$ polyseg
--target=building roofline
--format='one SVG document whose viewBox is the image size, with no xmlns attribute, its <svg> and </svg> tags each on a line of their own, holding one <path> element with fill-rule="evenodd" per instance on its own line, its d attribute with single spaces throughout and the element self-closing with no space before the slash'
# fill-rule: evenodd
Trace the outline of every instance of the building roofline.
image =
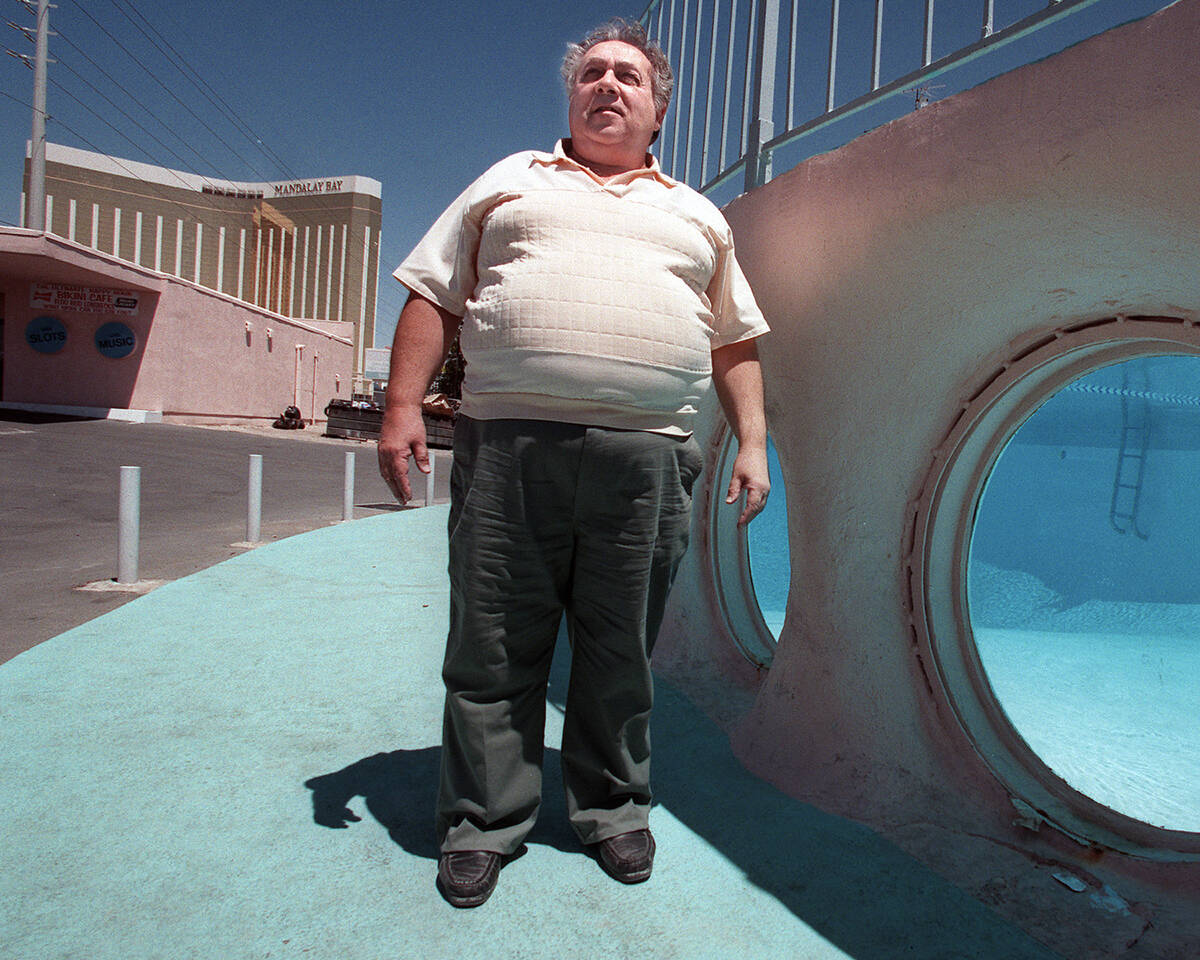
<svg viewBox="0 0 1200 960">
<path fill-rule="evenodd" d="M 79 167 L 116 176 L 199 192 L 261 195 L 265 200 L 305 195 L 358 194 L 381 199 L 382 183 L 372 178 L 355 175 L 290 179 L 262 182 L 243 182 L 205 176 L 47 142 L 46 147 L 46 161 Z M 31 142 L 26 140 L 26 157 L 31 157 Z"/>
<path fill-rule="evenodd" d="M 27 256 L 61 259 L 63 254 L 93 261 L 90 265 L 78 260 L 74 265 L 100 275 L 105 272 L 105 267 L 125 273 L 125 277 L 111 277 L 116 282 L 135 287 L 148 293 L 162 293 L 166 284 L 175 284 L 190 288 L 204 295 L 227 302 L 281 324 L 294 327 L 328 339 L 351 345 L 354 340 L 321 328 L 318 324 L 325 322 L 292 318 L 171 274 L 160 272 L 56 235 L 26 228 L 0 226 L 0 256 L 10 253 Z M 131 274 L 143 278 L 140 282 L 132 281 Z"/>
</svg>

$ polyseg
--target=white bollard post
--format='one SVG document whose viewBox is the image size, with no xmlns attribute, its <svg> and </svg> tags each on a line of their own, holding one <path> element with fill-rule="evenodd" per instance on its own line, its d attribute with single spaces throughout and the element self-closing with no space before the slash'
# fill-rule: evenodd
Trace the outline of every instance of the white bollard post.
<svg viewBox="0 0 1200 960">
<path fill-rule="evenodd" d="M 259 542 L 261 527 L 262 469 L 263 459 L 262 455 L 250 455 L 249 463 L 248 507 L 246 542 L 255 543 Z"/>
<path fill-rule="evenodd" d="M 355 452 L 346 452 L 344 462 L 343 522 L 353 520 L 355 483 Z"/>
<path fill-rule="evenodd" d="M 140 466 L 121 466 L 119 488 L 118 543 L 118 570 L 117 583 L 122 584 L 133 584 L 139 581 L 140 509 Z"/>
<path fill-rule="evenodd" d="M 437 462 L 436 453 L 431 450 L 429 457 L 430 472 L 425 475 L 425 506 L 432 506 L 435 501 L 435 489 L 436 467 Z"/>
</svg>

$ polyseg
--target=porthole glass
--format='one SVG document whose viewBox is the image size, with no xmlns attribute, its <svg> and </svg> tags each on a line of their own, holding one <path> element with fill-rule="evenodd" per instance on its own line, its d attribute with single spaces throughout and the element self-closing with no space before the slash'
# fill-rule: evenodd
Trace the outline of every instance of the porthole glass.
<svg viewBox="0 0 1200 960">
<path fill-rule="evenodd" d="M 772 661 L 783 620 L 790 578 L 790 567 L 787 540 L 787 514 L 783 478 L 774 444 L 768 439 L 768 464 L 772 486 L 766 509 L 745 528 L 739 528 L 736 523 L 740 510 L 724 502 L 737 452 L 737 442 L 727 425 L 722 424 L 712 485 L 708 489 L 709 572 L 724 623 L 733 642 L 751 662 L 760 667 L 768 667 Z"/>
<path fill-rule="evenodd" d="M 764 621 L 773 638 L 777 641 L 784 622 L 790 579 L 787 510 L 782 473 L 773 441 L 768 440 L 768 463 L 771 489 L 766 506 L 760 515 L 748 526 L 747 541 L 751 578 L 756 599 Z"/>
<path fill-rule="evenodd" d="M 1024 742 L 1055 774 L 1080 793 L 1134 820 L 1176 831 L 1200 831 L 1200 544 L 1200 357 L 1176 355 L 1138 357 L 1102 367 L 1068 383 L 1043 404 L 1015 431 L 993 466 L 976 511 L 967 561 L 967 595 L 970 624 L 983 672 L 1000 707 Z"/>
</svg>

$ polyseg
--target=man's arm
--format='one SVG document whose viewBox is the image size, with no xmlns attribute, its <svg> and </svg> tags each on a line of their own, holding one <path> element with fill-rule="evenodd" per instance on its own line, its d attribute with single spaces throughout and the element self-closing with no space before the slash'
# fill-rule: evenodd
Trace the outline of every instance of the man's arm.
<svg viewBox="0 0 1200 960">
<path fill-rule="evenodd" d="M 414 458 L 421 472 L 430 473 L 429 458 L 421 406 L 428 387 L 445 361 L 462 319 L 428 300 L 412 292 L 402 311 L 396 328 L 392 346 L 385 409 L 378 448 L 380 472 L 398 501 L 403 504 L 413 497 L 408 478 L 409 458 Z"/>
<path fill-rule="evenodd" d="M 761 371 L 755 338 L 717 348 L 712 351 L 713 380 L 725 415 L 738 441 L 738 449 L 726 498 L 726 503 L 735 503 L 744 490 L 747 495 L 746 505 L 738 520 L 738 527 L 744 526 L 764 508 L 770 488 L 766 453 L 767 436 Z"/>
</svg>

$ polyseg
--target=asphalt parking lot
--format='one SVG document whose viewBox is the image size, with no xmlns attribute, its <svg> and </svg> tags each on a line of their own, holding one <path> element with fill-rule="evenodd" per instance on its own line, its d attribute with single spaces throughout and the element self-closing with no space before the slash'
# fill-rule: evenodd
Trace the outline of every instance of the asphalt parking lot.
<svg viewBox="0 0 1200 960">
<path fill-rule="evenodd" d="M 323 437 L 316 428 L 286 432 L 265 427 L 218 428 L 73 419 L 0 410 L 0 573 L 6 588 L 0 608 L 0 662 L 132 599 L 136 593 L 115 590 L 83 591 L 79 586 L 116 579 L 119 467 L 141 466 L 141 528 L 139 577 L 146 581 L 178 579 L 245 551 L 236 544 L 245 540 L 250 454 L 263 455 L 261 540 L 266 543 L 342 520 L 345 452 L 355 452 L 355 518 L 400 508 L 377 473 L 374 443 Z M 436 493 L 440 500 L 448 497 L 448 452 L 440 451 Z"/>
</svg>

